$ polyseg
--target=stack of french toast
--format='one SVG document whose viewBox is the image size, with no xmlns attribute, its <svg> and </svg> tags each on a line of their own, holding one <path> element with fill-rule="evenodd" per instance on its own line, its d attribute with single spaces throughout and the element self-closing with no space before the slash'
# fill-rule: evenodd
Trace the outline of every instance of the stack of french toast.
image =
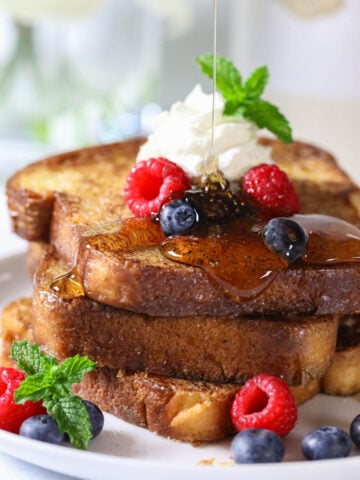
<svg viewBox="0 0 360 480">
<path fill-rule="evenodd" d="M 8 205 L 15 233 L 29 241 L 27 268 L 33 280 L 33 296 L 12 303 L 4 310 L 2 320 L 2 364 L 9 364 L 9 349 L 12 341 L 26 338 L 37 343 L 43 350 L 61 360 L 76 354 L 87 355 L 97 363 L 97 369 L 89 374 L 76 388 L 78 394 L 125 420 L 147 428 L 161 435 L 192 443 L 217 440 L 233 432 L 229 409 L 234 397 L 246 380 L 256 374 L 265 372 L 282 378 L 289 384 L 299 404 L 321 391 L 329 394 L 350 395 L 360 390 L 360 321 L 356 315 L 360 310 L 360 269 L 358 264 L 350 262 L 315 265 L 300 263 L 282 270 L 265 290 L 250 298 L 239 300 L 225 294 L 201 268 L 174 262 L 163 256 L 156 244 L 157 238 L 149 239 L 150 231 L 130 228 L 119 236 L 121 220 L 132 216 L 125 203 L 122 194 L 126 176 L 135 162 L 142 138 L 126 142 L 89 148 L 44 159 L 17 172 L 7 183 Z M 300 197 L 301 213 L 331 215 L 360 227 L 360 190 L 340 168 L 330 154 L 316 147 L 299 142 L 286 145 L 277 140 L 261 139 L 262 143 L 272 148 L 272 160 L 288 174 Z"/>
</svg>

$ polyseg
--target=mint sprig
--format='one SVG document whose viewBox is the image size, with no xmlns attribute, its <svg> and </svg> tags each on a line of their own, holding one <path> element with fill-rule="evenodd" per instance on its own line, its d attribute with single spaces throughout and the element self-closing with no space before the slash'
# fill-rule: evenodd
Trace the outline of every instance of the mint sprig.
<svg viewBox="0 0 360 480">
<path fill-rule="evenodd" d="M 279 110 L 276 106 L 260 98 L 264 91 L 269 79 L 269 73 L 266 66 L 259 67 L 244 81 L 236 67 L 226 58 L 221 56 L 217 56 L 216 67 L 216 88 L 222 95 L 225 101 L 224 114 L 230 116 L 241 115 L 253 122 L 260 128 L 265 128 L 275 134 L 279 139 L 285 143 L 292 143 L 292 131 L 289 123 L 287 119 Z M 210 54 L 195 58 L 203 73 L 213 79 L 213 55 Z"/>
<path fill-rule="evenodd" d="M 80 382 L 84 375 L 96 368 L 96 364 L 86 356 L 76 355 L 59 364 L 55 358 L 42 352 L 37 345 L 30 345 L 28 340 L 14 342 L 11 348 L 10 357 L 17 361 L 17 367 L 25 372 L 26 376 L 14 393 L 14 399 L 16 403 L 24 403 L 29 400 L 36 402 L 41 400 L 49 415 L 53 417 L 62 433 L 68 434 L 71 443 L 77 448 L 86 449 L 92 436 L 89 415 L 85 405 L 80 397 L 71 393 L 71 384 Z"/>
</svg>

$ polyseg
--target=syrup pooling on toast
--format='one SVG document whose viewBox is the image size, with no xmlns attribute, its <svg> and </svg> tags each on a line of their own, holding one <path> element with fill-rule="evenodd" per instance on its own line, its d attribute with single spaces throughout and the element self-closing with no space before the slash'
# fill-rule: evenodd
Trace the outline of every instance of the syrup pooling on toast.
<svg viewBox="0 0 360 480">
<path fill-rule="evenodd" d="M 129 218 L 124 220 L 101 225 L 90 229 L 83 233 L 81 242 L 76 256 L 78 260 L 70 271 L 54 279 L 50 286 L 51 290 L 63 298 L 68 299 L 84 296 L 85 294 L 82 277 L 79 273 L 79 269 L 82 262 L 86 256 L 86 250 L 93 249 L 105 253 L 113 253 L 157 246 L 165 237 L 158 223 L 148 218 Z"/>
<path fill-rule="evenodd" d="M 253 217 L 248 216 L 241 219 L 235 217 L 220 223 L 212 223 L 208 222 L 200 226 L 188 236 L 169 237 L 160 246 L 161 253 L 168 259 L 204 269 L 212 280 L 227 294 L 236 299 L 243 299 L 252 297 L 258 294 L 272 282 L 278 272 L 287 267 L 287 262 L 269 250 L 264 244 Z"/>
<path fill-rule="evenodd" d="M 223 223 L 208 224 L 199 227 L 188 236 L 182 236 L 170 237 L 163 242 L 160 247 L 161 252 L 168 258 L 175 261 L 204 269 L 208 274 L 227 294 L 236 299 L 243 299 L 250 298 L 259 294 L 273 281 L 279 271 L 287 267 L 288 263 L 266 248 L 259 233 L 261 229 L 256 218 L 250 215 L 240 218 L 235 217 Z M 345 263 L 360 263 L 360 230 L 354 226 L 340 219 L 323 215 L 313 215 L 295 215 L 291 218 L 298 222 L 304 229 L 308 235 L 308 247 L 302 263 L 308 265 L 323 265 Z"/>
<path fill-rule="evenodd" d="M 341 219 L 329 216 L 316 214 L 309 214 L 307 215 L 295 215 L 291 218 L 299 223 L 308 235 L 309 240 L 306 253 L 304 260 L 306 264 L 315 265 L 319 265 L 345 263 L 356 263 L 360 261 L 360 230 L 355 226 Z"/>
<path fill-rule="evenodd" d="M 113 222 L 109 228 L 108 225 L 96 227 L 87 231 L 82 235 L 83 239 L 80 249 L 86 249 L 93 248 L 97 250 L 110 253 L 115 252 L 128 251 L 155 246 L 159 244 L 165 237 L 158 223 L 149 218 L 128 218 L 118 222 Z"/>
</svg>

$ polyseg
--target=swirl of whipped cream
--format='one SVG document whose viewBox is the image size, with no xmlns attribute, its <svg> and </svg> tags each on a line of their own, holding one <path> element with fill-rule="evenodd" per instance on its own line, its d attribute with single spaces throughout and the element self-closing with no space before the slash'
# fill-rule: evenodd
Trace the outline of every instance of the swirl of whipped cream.
<svg viewBox="0 0 360 480">
<path fill-rule="evenodd" d="M 212 96 L 204 93 L 200 85 L 197 85 L 183 102 L 179 101 L 174 104 L 169 111 L 164 111 L 154 120 L 153 133 L 149 135 L 147 142 L 140 149 L 137 160 L 145 160 L 149 158 L 162 156 L 174 162 L 180 166 L 193 178 L 200 176 L 204 171 L 204 163 L 211 151 L 212 107 Z M 253 166 L 262 163 L 272 163 L 270 148 L 257 144 L 257 137 L 258 129 L 255 124 L 241 116 L 223 116 L 224 102 L 221 96 L 216 92 L 215 103 L 215 125 L 214 138 L 215 142 L 214 154 L 218 157 L 219 167 L 228 181 L 238 180 L 245 172 Z"/>
</svg>

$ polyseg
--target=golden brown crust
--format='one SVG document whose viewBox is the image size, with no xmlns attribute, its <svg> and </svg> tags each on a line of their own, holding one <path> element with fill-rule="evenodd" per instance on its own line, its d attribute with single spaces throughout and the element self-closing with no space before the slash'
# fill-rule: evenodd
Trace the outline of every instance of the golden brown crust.
<svg viewBox="0 0 360 480">
<path fill-rule="evenodd" d="M 10 214 L 12 219 L 13 229 L 19 236 L 31 241 L 48 241 L 49 237 L 56 194 L 61 193 L 68 196 L 72 209 L 67 211 L 68 221 L 73 223 L 76 231 L 76 225 L 80 223 L 80 230 L 86 227 L 88 221 L 92 226 L 91 217 L 96 224 L 101 223 L 113 215 L 118 219 L 118 213 L 124 210 L 128 213 L 121 195 L 126 174 L 134 160 L 143 139 L 135 139 L 130 141 L 87 148 L 50 157 L 34 163 L 14 174 L 7 182 L 6 189 Z M 77 211 L 75 205 L 81 203 L 81 208 Z M 108 209 L 109 202 L 113 202 L 113 207 Z"/>
<path fill-rule="evenodd" d="M 299 265 L 280 271 L 270 285 L 255 297 L 239 301 L 226 295 L 201 268 L 184 265 L 167 259 L 155 247 L 146 249 L 124 252 L 110 252 L 89 248 L 85 249 L 79 267 L 80 276 L 82 277 L 86 294 L 92 299 L 112 306 L 150 315 L 223 315 L 227 316 L 260 315 L 289 315 L 293 314 L 312 315 L 350 314 L 360 311 L 360 268 L 358 264 L 345 264 L 327 265 L 316 267 Z"/>
<path fill-rule="evenodd" d="M 336 358 L 325 374 L 322 380 L 322 392 L 333 395 L 351 395 L 360 391 L 360 344 L 336 353 Z"/>
<path fill-rule="evenodd" d="M 13 362 L 9 357 L 11 345 L 15 341 L 23 340 L 25 338 L 32 342 L 33 341 L 32 326 L 32 298 L 25 297 L 12 302 L 6 306 L 2 313 L 1 324 L 1 346 L 0 365 L 7 366 L 13 366 Z"/>
<path fill-rule="evenodd" d="M 214 441 L 235 433 L 230 416 L 230 410 L 234 397 L 242 386 L 236 385 L 189 381 L 141 373 L 131 375 L 104 368 L 99 368 L 85 377 L 76 390 L 79 395 L 101 406 L 103 410 L 110 412 L 128 422 L 145 427 L 159 435 L 182 441 L 194 443 Z M 319 383 L 315 380 L 306 386 L 291 388 L 298 404 L 302 403 L 317 393 Z"/>
<path fill-rule="evenodd" d="M 331 361 L 335 348 L 337 329 L 337 317 L 332 317 L 257 318 L 238 318 L 218 316 L 180 317 L 148 316 L 110 307 L 83 297 L 65 300 L 54 294 L 48 287 L 54 278 L 61 273 L 63 266 L 48 252 L 43 258 L 35 276 L 33 299 L 34 318 L 33 327 L 35 340 L 56 357 L 63 358 L 78 353 L 88 355 L 100 365 L 132 372 L 145 371 L 161 375 L 199 380 L 241 382 L 257 373 L 265 371 L 285 379 L 290 384 L 306 384 L 310 379 L 321 377 Z"/>
</svg>

